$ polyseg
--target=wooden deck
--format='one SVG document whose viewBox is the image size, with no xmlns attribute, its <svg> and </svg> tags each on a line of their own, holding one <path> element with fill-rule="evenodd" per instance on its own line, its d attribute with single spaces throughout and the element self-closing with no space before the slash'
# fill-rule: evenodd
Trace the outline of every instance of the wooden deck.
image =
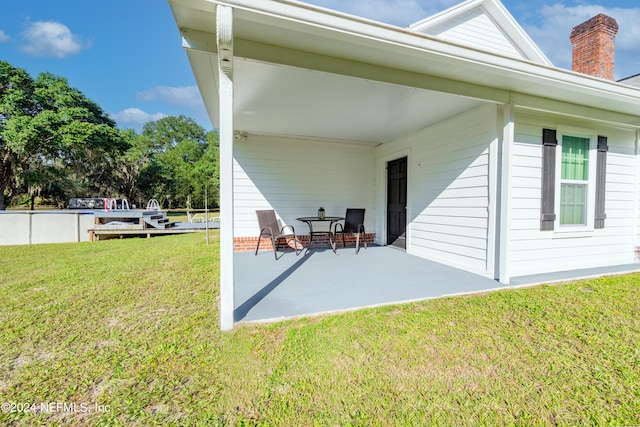
<svg viewBox="0 0 640 427">
<path fill-rule="evenodd" d="M 219 228 L 219 222 L 215 223 L 181 223 L 171 222 L 166 215 L 166 211 L 140 210 L 118 210 L 116 211 L 96 211 L 94 214 L 94 228 L 89 230 L 90 237 L 90 241 L 95 241 L 113 238 L 136 237 L 145 237 L 149 238 L 153 236 L 190 233 L 204 231 L 208 228 L 213 229 Z"/>
<path fill-rule="evenodd" d="M 95 230 L 97 229 L 90 230 L 90 240 L 95 241 L 104 240 L 112 238 L 137 237 L 144 237 L 148 238 L 160 235 L 167 235 L 189 233 L 204 231 L 204 229 L 125 229 L 121 229 L 113 228 L 111 229 L 105 229 Z"/>
</svg>

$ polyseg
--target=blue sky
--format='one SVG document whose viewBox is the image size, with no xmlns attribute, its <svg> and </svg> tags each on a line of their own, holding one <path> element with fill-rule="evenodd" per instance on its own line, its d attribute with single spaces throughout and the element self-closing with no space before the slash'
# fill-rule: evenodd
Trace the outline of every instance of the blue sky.
<svg viewBox="0 0 640 427">
<path fill-rule="evenodd" d="M 184 115 L 191 117 L 208 130 L 212 127 L 207 117 L 168 4 L 165 0 L 65 0 L 56 2 L 49 0 L 10 0 L 4 3 L 0 19 L 0 59 L 25 70 L 34 77 L 41 72 L 48 72 L 67 78 L 69 83 L 101 106 L 123 128 L 133 128 L 140 132 L 143 123 L 169 115 Z M 537 0 L 503 0 L 503 4 L 555 65 L 570 69 L 571 47 L 568 36 L 574 26 L 602 12 L 616 19 L 620 27 L 616 40 L 616 79 L 640 73 L 640 6 L 636 0 Z M 309 0 L 309 3 L 404 27 L 460 2 L 456 0 Z"/>
</svg>

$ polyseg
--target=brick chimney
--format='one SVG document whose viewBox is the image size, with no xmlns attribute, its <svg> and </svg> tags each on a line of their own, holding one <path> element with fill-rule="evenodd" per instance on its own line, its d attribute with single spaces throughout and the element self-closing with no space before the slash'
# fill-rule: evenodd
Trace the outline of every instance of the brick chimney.
<svg viewBox="0 0 640 427">
<path fill-rule="evenodd" d="M 600 14 L 573 28 L 570 38 L 573 47 L 572 60 L 572 70 L 578 72 L 610 80 L 614 80 L 614 67 L 615 37 L 618 30 L 618 23 L 612 18 L 603 14 Z"/>
</svg>

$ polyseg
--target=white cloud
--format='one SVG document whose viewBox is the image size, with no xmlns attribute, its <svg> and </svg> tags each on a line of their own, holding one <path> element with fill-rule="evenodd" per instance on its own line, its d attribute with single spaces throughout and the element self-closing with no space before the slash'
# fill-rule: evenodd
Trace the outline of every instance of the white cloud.
<svg viewBox="0 0 640 427">
<path fill-rule="evenodd" d="M 601 13 L 613 18 L 617 21 L 619 28 L 616 38 L 616 78 L 621 78 L 640 73 L 640 43 L 640 8 L 608 8 L 596 5 L 585 5 L 570 7 L 557 3 L 550 6 L 543 6 L 537 13 L 535 17 L 536 24 L 523 25 L 523 27 L 556 66 L 567 69 L 571 69 L 571 54 L 572 48 L 569 38 L 572 28 Z"/>
<path fill-rule="evenodd" d="M 144 124 L 151 121 L 155 121 L 171 115 L 181 115 L 190 116 L 204 128 L 209 129 L 211 125 L 199 92 L 196 86 L 176 87 L 162 86 L 159 86 L 136 93 L 136 99 L 143 101 L 150 102 L 154 109 L 159 108 L 172 111 L 168 113 L 163 113 L 159 112 L 152 114 L 138 108 L 128 108 L 121 111 L 109 114 L 117 123 L 118 127 L 123 128 L 130 128 L 139 133 L 141 132 Z"/>
<path fill-rule="evenodd" d="M 2 30 L 0 30 L 0 42 L 5 42 L 11 39 L 10 38 L 3 30 Z"/>
<path fill-rule="evenodd" d="M 163 86 L 158 86 L 136 93 L 136 99 L 144 101 L 158 101 L 168 105 L 181 108 L 185 108 L 190 111 L 185 115 L 193 115 L 196 120 L 203 122 L 208 122 L 208 116 L 201 96 L 196 85 L 192 86 L 177 87 Z"/>
<path fill-rule="evenodd" d="M 625 51 L 633 51 L 637 56 L 640 51 L 640 7 L 628 8 L 626 9 L 616 8 L 609 10 L 605 13 L 615 18 L 619 26 L 619 30 L 616 39 L 616 45 L 618 50 Z"/>
<path fill-rule="evenodd" d="M 61 23 L 52 21 L 39 21 L 37 22 L 29 22 L 22 34 L 25 43 L 21 46 L 21 50 L 27 54 L 34 56 L 39 56 L 63 58 L 69 55 L 78 53 L 84 48 L 90 47 L 90 43 L 85 41 L 80 37 L 72 33 L 68 27 Z"/>
<path fill-rule="evenodd" d="M 197 111 L 204 108 L 203 102 L 199 92 L 197 86 L 176 87 L 162 86 L 158 86 L 142 91 L 136 94 L 136 99 L 147 101 L 161 101 L 174 106 L 187 107 L 194 111 Z"/>
<path fill-rule="evenodd" d="M 158 112 L 158 113 L 151 114 L 137 108 L 129 108 L 115 113 L 111 113 L 110 115 L 117 123 L 120 128 L 132 128 L 139 132 L 140 132 L 144 124 L 148 122 L 158 120 L 167 116 L 167 114 Z"/>
</svg>

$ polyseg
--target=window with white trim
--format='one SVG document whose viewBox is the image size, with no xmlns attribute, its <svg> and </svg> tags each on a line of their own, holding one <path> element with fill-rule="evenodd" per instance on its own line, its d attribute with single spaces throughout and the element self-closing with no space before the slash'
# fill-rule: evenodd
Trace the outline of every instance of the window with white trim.
<svg viewBox="0 0 640 427">
<path fill-rule="evenodd" d="M 590 202 L 589 191 L 589 175 L 590 139 L 586 138 L 567 135 L 562 135 L 560 163 L 561 163 L 560 186 L 559 223 L 560 226 L 575 226 L 577 225 L 586 226 L 587 222 L 588 202 Z"/>
</svg>

